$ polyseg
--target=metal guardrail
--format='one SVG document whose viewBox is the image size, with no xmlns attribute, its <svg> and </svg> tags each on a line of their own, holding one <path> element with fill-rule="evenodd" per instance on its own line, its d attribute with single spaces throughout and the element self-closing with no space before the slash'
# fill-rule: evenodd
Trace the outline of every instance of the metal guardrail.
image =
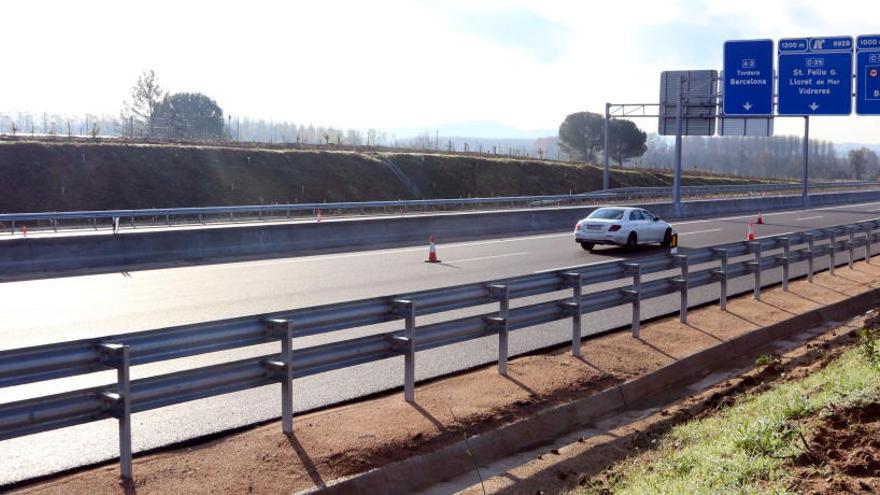
<svg viewBox="0 0 880 495">
<path fill-rule="evenodd" d="M 754 297 L 760 299 L 762 271 L 783 267 L 783 289 L 788 289 L 790 263 L 808 262 L 807 279 L 812 282 L 815 257 L 831 256 L 831 273 L 838 264 L 837 253 L 847 251 L 850 268 L 856 257 L 856 248 L 864 247 L 864 258 L 869 262 L 872 246 L 880 237 L 880 220 L 870 221 L 690 250 L 685 254 L 667 254 L 587 265 L 563 270 L 273 313 L 3 351 L 0 355 L 0 388 L 115 369 L 118 383 L 8 403 L 0 404 L 0 441 L 108 418 L 119 419 L 121 477 L 131 479 L 131 414 L 211 396 L 215 396 L 282 382 L 282 429 L 289 434 L 293 429 L 291 380 L 320 373 L 400 356 L 404 357 L 404 393 L 407 401 L 415 401 L 415 352 L 494 335 L 499 338 L 498 372 L 507 374 L 508 332 L 564 319 L 572 319 L 572 353 L 579 356 L 582 338 L 581 315 L 623 305 L 632 306 L 632 335 L 639 336 L 641 301 L 676 293 L 681 297 L 680 318 L 686 322 L 688 289 L 720 283 L 720 305 L 726 307 L 728 279 L 751 275 L 755 278 Z M 128 379 L 131 366 L 279 341 L 283 352 L 135 380 Z M 405 329 L 292 350 L 293 338 L 400 320 Z M 497 303 L 498 311 L 417 326 L 416 317 Z M 510 300 L 571 290 L 571 296 L 510 309 Z M 584 291 L 585 286 L 614 281 L 624 282 L 627 286 Z M 674 270 L 674 275 L 642 282 L 644 275 Z"/>
<path fill-rule="evenodd" d="M 402 212 L 463 207 L 514 207 L 518 205 L 525 207 L 572 205 L 600 201 L 621 201 L 637 198 L 662 197 L 671 195 L 671 187 L 629 187 L 578 194 L 533 196 L 385 201 L 320 203 L 305 203 L 237 206 L 82 211 L 58 212 L 18 213 L 0 214 L 0 224 L 7 224 L 14 235 L 16 227 L 28 222 L 42 222 L 56 231 L 62 221 L 84 221 L 96 229 L 100 221 L 108 221 L 113 229 L 119 228 L 120 219 L 130 219 L 129 224 L 133 227 L 136 218 L 165 218 L 165 225 L 172 225 L 175 219 L 190 218 L 202 223 L 209 217 L 224 217 L 231 221 L 247 216 L 261 219 L 272 216 L 289 217 L 294 213 L 316 215 L 322 212 L 328 213 L 382 211 Z M 770 193 L 781 191 L 800 189 L 801 185 L 793 183 L 773 183 L 769 184 L 702 185 L 681 187 L 684 195 L 693 195 Z M 833 182 L 811 183 L 810 188 L 820 190 L 844 188 L 880 186 L 878 182 L 863 181 L 859 182 Z"/>
</svg>

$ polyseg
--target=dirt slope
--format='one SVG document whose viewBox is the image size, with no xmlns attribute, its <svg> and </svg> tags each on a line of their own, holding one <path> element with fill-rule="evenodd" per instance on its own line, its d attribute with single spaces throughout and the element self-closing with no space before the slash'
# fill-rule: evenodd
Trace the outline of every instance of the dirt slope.
<svg viewBox="0 0 880 495">
<path fill-rule="evenodd" d="M 0 142 L 0 212 L 62 211 L 79 210 L 255 204 L 282 202 L 358 201 L 371 200 L 557 194 L 601 189 L 601 170 L 597 167 L 546 161 L 452 155 L 280 149 L 106 143 L 36 142 Z M 612 173 L 612 186 L 667 186 L 671 181 L 668 175 L 653 172 L 620 170 Z M 685 184 L 740 182 L 733 177 L 686 177 Z"/>
</svg>

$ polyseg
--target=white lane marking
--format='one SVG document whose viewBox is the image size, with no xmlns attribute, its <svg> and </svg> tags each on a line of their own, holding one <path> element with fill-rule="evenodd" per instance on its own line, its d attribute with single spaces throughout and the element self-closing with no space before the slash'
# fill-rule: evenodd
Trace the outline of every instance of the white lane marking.
<svg viewBox="0 0 880 495">
<path fill-rule="evenodd" d="M 880 209 L 872 209 L 868 210 L 865 211 L 869 212 L 876 212 L 880 211 Z"/>
<path fill-rule="evenodd" d="M 511 253 L 496 255 L 478 257 L 470 258 L 455 260 L 448 260 L 447 263 L 461 263 L 466 262 L 483 260 L 516 256 L 520 256 L 530 254 L 526 252 L 518 252 L 516 253 Z"/>
<path fill-rule="evenodd" d="M 823 218 L 825 217 L 821 215 L 816 215 L 818 216 L 814 216 L 798 218 L 797 217 L 796 221 L 802 221 L 811 220 Z"/>
<path fill-rule="evenodd" d="M 309 256 L 259 261 L 252 261 L 236 262 L 227 264 L 209 265 L 191 268 L 207 270 L 214 269 L 220 269 L 231 264 L 253 266 L 261 266 L 294 263 L 302 263 L 379 255 L 427 251 L 427 242 L 426 246 L 380 250 L 313 256 Z M 565 232 L 566 233 L 531 236 L 521 236 L 502 239 L 444 244 L 438 243 L 437 247 L 445 249 L 480 245 L 504 243 L 560 237 L 570 237 L 573 233 Z"/>
<path fill-rule="evenodd" d="M 697 231 L 689 232 L 678 232 L 679 236 L 685 235 L 696 234 L 715 232 L 721 231 L 724 229 L 718 228 L 716 229 L 710 229 Z"/>
<path fill-rule="evenodd" d="M 815 210 L 815 211 L 830 210 L 849 208 L 876 205 L 880 205 L 880 202 L 872 202 L 868 203 L 859 203 L 849 204 L 831 207 L 828 207 Z"/>
<path fill-rule="evenodd" d="M 502 239 L 479 241 L 465 242 L 449 244 L 442 244 L 445 248 L 456 247 L 465 247 L 477 245 L 491 244 L 513 242 L 524 240 L 545 239 L 559 237 L 572 237 L 573 235 L 572 231 L 574 226 L 572 226 L 572 229 L 563 233 L 532 236 L 521 236 Z M 420 250 L 424 248 L 416 248 Z"/>
</svg>

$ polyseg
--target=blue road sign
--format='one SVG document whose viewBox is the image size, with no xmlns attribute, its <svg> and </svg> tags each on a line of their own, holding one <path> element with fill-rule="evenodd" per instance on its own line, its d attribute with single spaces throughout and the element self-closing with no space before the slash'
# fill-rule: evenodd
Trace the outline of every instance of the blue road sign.
<svg viewBox="0 0 880 495">
<path fill-rule="evenodd" d="M 773 114 L 773 40 L 749 40 L 747 41 L 727 41 L 724 45 L 723 113 L 727 115 L 747 115 L 764 116 Z"/>
<path fill-rule="evenodd" d="M 856 113 L 860 115 L 880 115 L 880 35 L 867 35 L 857 37 L 856 50 Z"/>
<path fill-rule="evenodd" d="M 778 115 L 850 115 L 852 111 L 852 87 L 853 41 L 852 37 L 833 37 L 829 38 L 805 38 L 780 40 L 778 47 L 779 60 Z"/>
</svg>

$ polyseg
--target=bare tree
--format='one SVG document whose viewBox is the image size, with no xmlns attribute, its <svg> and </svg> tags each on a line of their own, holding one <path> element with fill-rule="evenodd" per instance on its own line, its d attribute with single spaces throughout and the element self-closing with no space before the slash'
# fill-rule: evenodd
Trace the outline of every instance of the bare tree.
<svg viewBox="0 0 880 495">
<path fill-rule="evenodd" d="M 149 129 L 149 135 L 154 135 L 154 121 L 162 101 L 164 97 L 163 92 L 159 84 L 154 70 L 150 69 L 143 72 L 139 77 L 136 84 L 131 91 L 130 99 L 123 104 L 122 117 L 124 121 L 136 120 L 140 125 L 145 126 Z"/>
<path fill-rule="evenodd" d="M 854 178 L 858 180 L 863 179 L 865 176 L 872 177 L 876 175 L 878 171 L 878 154 L 871 149 L 864 147 L 856 149 L 849 150 L 848 157 Z"/>
</svg>

